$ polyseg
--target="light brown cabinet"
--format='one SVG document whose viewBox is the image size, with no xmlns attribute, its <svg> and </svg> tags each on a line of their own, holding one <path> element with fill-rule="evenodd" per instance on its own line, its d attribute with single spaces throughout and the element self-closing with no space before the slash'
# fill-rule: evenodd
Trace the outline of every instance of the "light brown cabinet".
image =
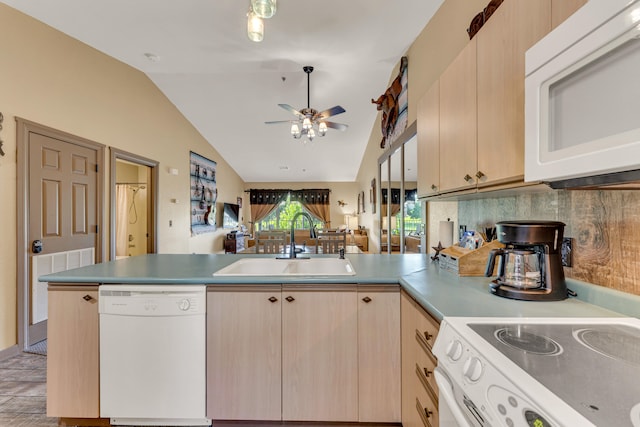
<svg viewBox="0 0 640 427">
<path fill-rule="evenodd" d="M 47 417 L 95 419 L 99 418 L 99 330 L 98 285 L 68 285 L 60 284 L 58 285 L 49 285 L 48 298 L 47 396 Z"/>
<path fill-rule="evenodd" d="M 440 166 L 440 193 L 472 189 L 476 186 L 475 175 L 477 168 L 477 155 L 476 68 L 476 40 L 474 37 L 469 43 L 447 68 L 440 77 Z"/>
<path fill-rule="evenodd" d="M 283 420 L 312 421 L 358 421 L 358 343 L 357 294 L 356 285 L 328 285 L 322 288 L 288 285 L 283 287 L 282 334 L 282 416 Z"/>
<path fill-rule="evenodd" d="M 551 0 L 505 0 L 482 28 L 439 77 L 439 125 L 434 125 L 434 104 L 432 89 L 424 94 L 418 105 L 418 141 L 422 148 L 419 155 L 419 170 L 424 178 L 419 191 L 419 196 L 455 195 L 520 186 L 524 185 L 524 63 L 526 50 L 551 30 Z M 430 171 L 435 169 L 432 163 L 434 157 L 439 158 L 439 184 L 427 182 L 435 180 Z M 429 146 L 435 138 L 433 134 L 439 128 L 439 150 Z"/>
<path fill-rule="evenodd" d="M 439 425 L 438 403 L 439 395 L 433 372 L 437 362 L 432 352 L 432 347 L 438 334 L 439 324 L 409 296 L 403 292 L 401 296 L 402 342 L 402 421 L 403 427 L 435 427 Z"/>
<path fill-rule="evenodd" d="M 420 160 L 420 166 L 418 169 L 418 179 L 417 186 L 419 198 L 431 196 L 437 194 L 440 190 L 440 153 L 439 149 L 440 139 L 440 85 L 438 79 L 419 101 L 417 107 L 417 155 Z"/>
<path fill-rule="evenodd" d="M 524 181 L 524 95 L 525 51 L 550 31 L 551 11 L 551 0 L 508 0 L 503 2 L 490 19 L 477 34 L 477 160 L 477 184 L 479 188 Z"/>
<path fill-rule="evenodd" d="M 555 28 L 581 7 L 588 2 L 585 0 L 552 0 L 551 6 L 552 6 L 551 14 L 552 22 L 552 28 Z"/>
<path fill-rule="evenodd" d="M 358 332 L 359 422 L 383 422 L 392 423 L 401 421 L 401 384 L 400 297 L 399 286 L 385 286 L 377 285 L 368 287 L 360 285 L 358 289 Z"/>
<path fill-rule="evenodd" d="M 227 287 L 209 287 L 207 294 L 207 416 L 213 419 L 240 420 L 281 420 L 281 291 L 280 286 L 256 285 L 249 286 L 235 285 Z"/>
</svg>

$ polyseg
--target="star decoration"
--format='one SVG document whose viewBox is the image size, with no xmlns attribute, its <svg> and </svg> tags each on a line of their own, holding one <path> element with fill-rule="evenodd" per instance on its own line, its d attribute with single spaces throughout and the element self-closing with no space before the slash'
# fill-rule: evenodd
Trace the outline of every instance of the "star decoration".
<svg viewBox="0 0 640 427">
<path fill-rule="evenodd" d="M 442 245 L 440 241 L 439 241 L 437 246 L 431 248 L 434 249 L 436 251 L 434 256 L 431 256 L 431 259 L 435 261 L 435 260 L 439 260 L 439 253 L 444 249 L 445 249 Z"/>
</svg>

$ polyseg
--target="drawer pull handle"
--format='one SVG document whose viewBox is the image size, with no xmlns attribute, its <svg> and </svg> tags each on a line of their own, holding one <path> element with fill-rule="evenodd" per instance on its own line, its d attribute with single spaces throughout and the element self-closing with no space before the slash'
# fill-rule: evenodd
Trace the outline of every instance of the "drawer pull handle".
<svg viewBox="0 0 640 427">
<path fill-rule="evenodd" d="M 278 301 L 278 299 L 276 297 L 272 296 L 268 299 L 271 303 L 274 303 Z"/>
<path fill-rule="evenodd" d="M 367 296 L 363 298 L 362 301 L 366 303 L 368 303 L 372 301 L 373 300 L 369 297 Z"/>
<path fill-rule="evenodd" d="M 479 171 L 476 173 L 476 177 L 479 179 L 483 178 L 486 175 L 481 171 Z"/>
<path fill-rule="evenodd" d="M 87 294 L 88 295 L 83 296 L 83 299 L 88 302 L 89 301 L 93 300 L 93 297 Z"/>
<path fill-rule="evenodd" d="M 292 302 L 296 299 L 294 297 L 290 296 L 289 296 L 285 298 L 287 300 L 285 301 Z"/>
<path fill-rule="evenodd" d="M 424 368 L 423 368 L 425 375 L 427 378 L 431 376 L 430 375 L 434 372 L 428 370 L 426 367 Z"/>
<path fill-rule="evenodd" d="M 427 408 L 424 408 L 424 413 L 425 411 L 426 418 L 430 418 L 433 414 L 434 413 Z"/>
<path fill-rule="evenodd" d="M 432 183 L 431 188 L 434 192 L 437 188 L 438 187 L 434 184 L 433 185 Z"/>
<path fill-rule="evenodd" d="M 425 331 L 424 334 L 426 340 L 428 341 L 432 339 L 433 337 L 434 336 L 427 331 Z"/>
</svg>

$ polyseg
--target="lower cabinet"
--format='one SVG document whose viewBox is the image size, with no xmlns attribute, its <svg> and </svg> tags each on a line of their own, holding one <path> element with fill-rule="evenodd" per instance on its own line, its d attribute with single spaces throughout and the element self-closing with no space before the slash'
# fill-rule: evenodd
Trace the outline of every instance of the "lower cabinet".
<svg viewBox="0 0 640 427">
<path fill-rule="evenodd" d="M 438 407 L 438 390 L 433 373 L 437 361 L 431 350 L 436 338 L 439 328 L 439 323 L 427 313 L 409 296 L 403 292 L 401 296 L 402 348 L 402 427 L 435 427 L 439 426 Z"/>
<path fill-rule="evenodd" d="M 234 285 L 209 287 L 207 297 L 207 416 L 219 420 L 256 420 L 372 422 L 398 422 L 400 418 L 400 358 L 399 287 L 373 286 L 361 290 L 355 285 L 338 284 L 324 285 L 287 285 L 281 286 Z"/>
<path fill-rule="evenodd" d="M 98 286 L 94 285 L 48 285 L 48 319 L 47 378 L 47 417 L 82 418 L 95 419 L 99 418 L 99 331 Z"/>
</svg>

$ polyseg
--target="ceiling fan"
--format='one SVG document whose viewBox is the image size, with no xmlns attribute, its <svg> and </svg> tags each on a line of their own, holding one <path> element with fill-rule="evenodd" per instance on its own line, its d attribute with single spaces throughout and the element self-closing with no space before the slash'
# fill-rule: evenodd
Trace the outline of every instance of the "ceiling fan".
<svg viewBox="0 0 640 427">
<path fill-rule="evenodd" d="M 307 107 L 299 111 L 287 104 L 277 104 L 282 108 L 292 113 L 297 117 L 296 119 L 280 121 L 269 121 L 264 124 L 291 123 L 291 134 L 296 139 L 306 136 L 311 142 L 316 135 L 324 136 L 329 128 L 345 131 L 349 125 L 327 121 L 326 119 L 332 116 L 343 113 L 347 110 L 338 105 L 320 112 L 310 107 L 309 95 L 310 91 L 310 75 L 314 68 L 311 66 L 304 66 L 303 70 L 307 75 Z"/>
</svg>

